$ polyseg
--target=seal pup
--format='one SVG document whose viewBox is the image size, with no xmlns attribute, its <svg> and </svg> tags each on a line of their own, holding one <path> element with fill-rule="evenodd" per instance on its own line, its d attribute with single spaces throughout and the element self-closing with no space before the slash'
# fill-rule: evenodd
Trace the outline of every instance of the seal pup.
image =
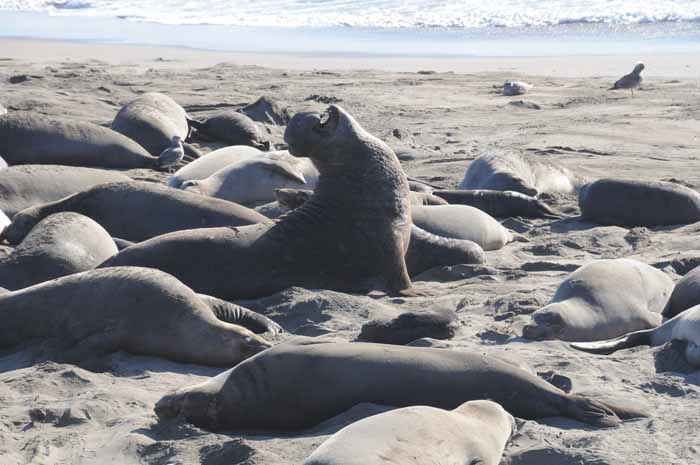
<svg viewBox="0 0 700 465">
<path fill-rule="evenodd" d="M 52 214 L 65 211 L 73 211 L 89 217 L 96 221 L 113 236 L 130 241 L 139 242 L 170 232 L 188 229 L 222 226 L 238 226 L 269 222 L 270 220 L 257 212 L 237 204 L 217 199 L 213 199 L 145 181 L 132 181 L 98 185 L 60 200 L 28 208 L 15 215 L 11 224 L 0 235 L 12 244 L 18 243 L 42 219 Z"/>
<path fill-rule="evenodd" d="M 641 74 L 645 67 L 644 63 L 639 62 L 635 66 L 632 72 L 624 76 L 614 83 L 613 87 L 607 90 L 630 89 L 632 97 L 634 97 L 634 89 L 640 86 L 643 80 Z"/>
<path fill-rule="evenodd" d="M 524 94 L 529 92 L 533 87 L 533 85 L 526 83 L 522 81 L 517 81 L 511 80 L 505 82 L 502 87 L 503 95 L 508 96 L 515 96 Z"/>
<path fill-rule="evenodd" d="M 101 226 L 91 219 L 73 212 L 65 212 L 49 216 L 38 223 L 17 247 L 7 254 L 0 256 L 0 286 L 10 290 L 16 290 L 56 278 L 93 269 L 108 258 L 117 253 L 117 248 L 110 236 Z"/>
<path fill-rule="evenodd" d="M 199 292 L 227 299 L 260 297 L 294 286 L 351 291 L 384 290 L 394 295 L 413 296 L 418 295 L 411 283 L 404 257 L 408 248 L 412 224 L 406 177 L 395 155 L 388 146 L 367 132 L 342 108 L 332 104 L 325 113 L 305 112 L 296 114 L 287 127 L 284 137 L 293 156 L 309 156 L 321 174 L 314 195 L 301 207 L 282 217 L 274 223 L 235 228 L 202 229 L 167 234 L 125 249 L 101 266 L 139 265 L 161 269 L 174 275 Z"/>
<path fill-rule="evenodd" d="M 656 226 L 693 223 L 700 220 L 700 194 L 694 190 L 678 184 L 668 182 L 615 179 L 600 179 L 583 187 L 579 195 L 579 204 L 583 220 L 600 224 L 632 227 L 639 226 Z"/>
<path fill-rule="evenodd" d="M 532 314 L 532 322 L 523 328 L 523 337 L 530 339 L 558 339 L 566 341 L 593 341 L 616 337 L 627 332 L 656 327 L 662 322 L 661 313 L 666 306 L 673 290 L 673 282 L 665 273 L 644 263 L 629 259 L 614 259 L 612 260 L 596 260 L 584 265 L 566 278 L 561 284 L 548 304 Z"/>
<path fill-rule="evenodd" d="M 185 181 L 205 179 L 214 173 L 223 168 L 240 161 L 261 157 L 263 153 L 256 148 L 242 145 L 226 147 L 211 152 L 202 157 L 195 160 L 181 168 L 177 171 L 168 179 L 167 184 L 172 187 L 179 188 Z"/>
<path fill-rule="evenodd" d="M 668 319 L 676 316 L 686 310 L 700 304 L 700 267 L 696 267 L 685 275 L 681 280 L 676 283 L 667 306 L 663 313 L 663 317 Z"/>
<path fill-rule="evenodd" d="M 439 190 L 433 191 L 433 195 L 445 200 L 450 204 L 455 204 L 471 206 L 479 209 L 492 216 L 500 218 L 515 217 L 557 219 L 564 218 L 561 214 L 556 213 L 546 204 L 537 198 L 518 192 L 494 190 L 474 189 L 476 190 Z"/>
<path fill-rule="evenodd" d="M 468 400 L 493 400 L 513 415 L 525 419 L 535 419 L 554 416 L 565 416 L 594 426 L 609 427 L 620 424 L 620 420 L 641 414 L 588 397 L 568 394 L 527 371 L 498 359 L 474 352 L 356 342 L 338 343 L 315 339 L 310 341 L 292 341 L 280 344 L 203 383 L 175 391 L 159 400 L 155 407 L 156 414 L 162 419 L 180 417 L 200 427 L 212 430 L 252 428 L 290 430 L 308 428 L 339 414 L 360 403 L 371 403 L 399 407 L 422 405 L 452 410 Z"/>
<path fill-rule="evenodd" d="M 21 290 L 0 295 L 0 313 L 4 317 L 0 330 L 0 346 L 11 347 L 35 339 L 56 339 L 61 345 L 61 350 L 68 360 L 90 358 L 97 355 L 121 350 L 136 354 L 157 356 L 180 362 L 217 366 L 231 366 L 269 347 L 269 343 L 245 328 L 220 321 L 195 293 L 172 276 L 157 270 L 131 267 L 86 271 L 39 284 Z"/>
<path fill-rule="evenodd" d="M 608 355 L 619 350 L 645 345 L 655 347 L 663 345 L 674 340 L 686 343 L 685 350 L 686 361 L 695 368 L 700 369 L 700 304 L 683 312 L 655 328 L 633 332 L 612 340 L 583 343 L 573 343 L 570 347 L 591 353 Z"/>
<path fill-rule="evenodd" d="M 11 113 L 0 118 L 0 152 L 9 165 L 32 164 L 50 164 L 118 169 L 130 169 L 143 168 L 160 169 L 169 167 L 168 162 L 153 156 L 135 141 L 111 129 L 86 122 L 81 122 L 22 113 Z"/>
<path fill-rule="evenodd" d="M 483 155 L 471 162 L 462 181 L 459 185 L 459 189 L 481 189 L 519 192 L 529 196 L 536 196 L 542 193 L 572 193 L 577 191 L 582 183 L 580 179 L 565 168 L 552 163 L 540 161 L 518 153 L 508 153 L 504 154 L 491 154 Z"/>
<path fill-rule="evenodd" d="M 271 147 L 269 141 L 265 140 L 258 127 L 253 120 L 246 115 L 237 111 L 229 110 L 224 110 L 208 117 L 203 121 L 199 121 L 190 119 L 190 125 L 197 130 L 197 134 L 206 138 L 224 143 L 231 146 L 242 145 L 255 147 L 262 150 L 267 150 Z"/>
<path fill-rule="evenodd" d="M 476 465 L 498 465 L 507 443 L 516 430 L 515 419 L 498 404 L 487 400 L 477 400 L 464 403 L 452 411 L 423 406 L 407 407 L 371 416 L 350 424 L 333 435 L 311 454 L 303 465 L 385 465 L 389 462 L 406 465 L 443 464 Z"/>
</svg>

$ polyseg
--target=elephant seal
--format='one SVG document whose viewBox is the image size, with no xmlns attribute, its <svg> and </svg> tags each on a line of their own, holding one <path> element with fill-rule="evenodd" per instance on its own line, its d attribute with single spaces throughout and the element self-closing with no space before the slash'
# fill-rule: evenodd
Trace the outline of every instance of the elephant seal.
<svg viewBox="0 0 700 465">
<path fill-rule="evenodd" d="M 199 298 L 210 307 L 212 311 L 219 320 L 232 324 L 243 326 L 256 334 L 268 333 L 271 334 L 278 334 L 283 331 L 281 326 L 265 316 L 243 307 L 218 298 L 201 294 L 197 294 Z"/>
<path fill-rule="evenodd" d="M 380 318 L 366 322 L 362 327 L 357 340 L 365 342 L 373 342 L 387 344 L 395 344 L 404 345 L 421 338 L 450 339 L 454 336 L 459 327 L 456 311 L 446 309 L 433 311 L 405 312 L 391 319 Z"/>
<path fill-rule="evenodd" d="M 92 357 L 96 354 L 122 350 L 136 354 L 158 356 L 181 362 L 217 366 L 231 366 L 269 347 L 269 343 L 245 328 L 220 321 L 193 291 L 171 276 L 158 270 L 133 267 L 116 268 L 86 271 L 39 284 L 17 291 L 0 295 L 0 312 L 4 318 L 0 330 L 0 346 L 10 347 L 35 339 L 57 339 L 68 359 Z"/>
<path fill-rule="evenodd" d="M 505 228 L 492 217 L 486 213 L 474 207 L 459 205 L 444 205 L 440 206 L 413 206 L 412 215 L 413 223 L 420 228 L 436 235 L 449 238 L 473 241 L 485 250 L 498 250 L 514 240 L 513 234 Z"/>
<path fill-rule="evenodd" d="M 423 206 L 446 205 L 450 204 L 446 200 L 442 198 L 429 193 L 423 192 L 418 192 L 410 191 L 410 198 L 412 205 Z"/>
<path fill-rule="evenodd" d="M 506 362 L 474 352 L 356 342 L 340 343 L 318 340 L 289 342 L 278 345 L 201 384 L 179 390 L 162 398 L 155 406 L 156 414 L 162 419 L 181 417 L 198 426 L 211 430 L 254 428 L 289 430 L 308 428 L 339 414 L 360 403 L 371 403 L 399 407 L 422 405 L 453 410 L 466 401 L 488 399 L 497 402 L 514 416 L 529 419 L 557 416 L 565 416 L 599 427 L 617 426 L 622 418 L 636 416 L 632 411 L 583 396 L 567 394 L 531 373 Z"/>
<path fill-rule="evenodd" d="M 645 65 L 641 62 L 636 64 L 632 72 L 624 76 L 614 83 L 613 87 L 607 90 L 629 89 L 631 91 L 631 95 L 634 96 L 634 89 L 640 86 L 643 80 L 641 73 L 645 69 Z"/>
<path fill-rule="evenodd" d="M 503 95 L 508 96 L 515 96 L 525 94 L 529 92 L 533 87 L 533 85 L 526 83 L 522 81 L 517 81 L 511 80 L 505 82 L 502 87 Z"/>
<path fill-rule="evenodd" d="M 656 226 L 693 223 L 700 220 L 700 193 L 684 186 L 668 182 L 613 179 L 601 179 L 583 187 L 579 195 L 579 203 L 583 220 L 600 224 L 632 227 L 639 226 Z"/>
<path fill-rule="evenodd" d="M 118 169 L 131 169 L 142 168 L 161 169 L 169 166 L 165 161 L 152 156 L 135 141 L 113 130 L 90 123 L 25 114 L 11 113 L 0 118 L 0 152 L 9 165 L 32 164 L 50 164 Z"/>
<path fill-rule="evenodd" d="M 471 162 L 462 181 L 459 185 L 459 189 L 481 189 L 519 192 L 529 196 L 535 196 L 542 193 L 573 193 L 579 189 L 582 181 L 567 169 L 551 163 L 539 161 L 518 153 L 508 153 L 506 154 L 490 154 L 484 155 Z"/>
<path fill-rule="evenodd" d="M 487 400 L 477 400 L 464 403 L 452 411 L 423 406 L 405 407 L 365 418 L 343 428 L 328 439 L 305 461 L 302 465 L 385 465 L 389 462 L 406 465 L 443 464 L 476 465 L 498 465 L 507 443 L 516 430 L 515 419 L 498 404 Z"/>
<path fill-rule="evenodd" d="M 239 145 L 237 146 L 225 147 L 211 152 L 202 157 L 195 160 L 176 171 L 167 181 L 168 185 L 172 187 L 179 188 L 185 181 L 205 179 L 221 169 L 238 162 L 263 156 L 263 152 L 253 147 Z"/>
<path fill-rule="evenodd" d="M 117 248 L 110 236 L 102 227 L 90 218 L 70 211 L 49 216 L 38 223 L 17 247 L 8 254 L 0 256 L 0 286 L 10 290 L 16 290 L 56 278 L 93 269 L 108 258 L 117 253 Z"/>
<path fill-rule="evenodd" d="M 60 200 L 29 208 L 15 215 L 11 225 L 6 228 L 0 236 L 15 245 L 42 219 L 52 214 L 65 211 L 73 211 L 92 218 L 105 228 L 112 236 L 131 241 L 140 242 L 170 232 L 188 229 L 222 226 L 238 226 L 269 222 L 267 218 L 243 206 L 217 199 L 213 199 L 144 181 L 132 181 L 98 185 Z"/>
<path fill-rule="evenodd" d="M 198 135 L 233 146 L 239 145 L 250 146 L 263 150 L 269 149 L 270 144 L 263 136 L 254 121 L 244 114 L 231 110 L 227 110 L 210 115 L 203 121 L 190 120 L 190 125 L 196 129 Z"/>
<path fill-rule="evenodd" d="M 130 178 L 118 172 L 98 169 L 53 165 L 18 165 L 0 171 L 0 209 L 11 218 L 20 211 L 33 206 L 55 201 L 100 184 L 112 182 L 131 182 Z"/>
<path fill-rule="evenodd" d="M 594 354 L 610 354 L 620 350 L 648 344 L 653 347 L 660 346 L 672 341 L 681 341 L 686 343 L 685 352 L 686 361 L 693 367 L 700 369 L 700 304 L 683 312 L 655 328 L 633 332 L 612 340 L 604 341 L 570 344 L 573 348 Z"/>
<path fill-rule="evenodd" d="M 661 313 L 666 306 L 673 289 L 673 282 L 666 274 L 646 264 L 630 259 L 614 259 L 612 260 L 596 260 L 581 267 L 566 278 L 559 287 L 549 303 L 532 314 L 532 323 L 524 327 L 523 336 L 528 339 L 558 339 L 566 341 L 593 341 L 616 337 L 627 332 L 655 327 L 661 323 Z"/>
<path fill-rule="evenodd" d="M 381 289 L 395 295 L 412 296 L 418 294 L 412 286 L 404 260 L 411 232 L 411 215 L 406 177 L 395 155 L 387 145 L 368 133 L 342 108 L 331 105 L 325 114 L 306 112 L 296 114 L 287 127 L 284 137 L 293 156 L 309 156 L 321 173 L 315 193 L 303 206 L 285 215 L 274 223 L 235 228 L 218 228 L 184 231 L 164 235 L 125 249 L 101 266 L 139 265 L 165 270 L 199 292 L 227 299 L 260 297 L 294 286 L 351 291 Z"/>
<path fill-rule="evenodd" d="M 499 218 L 514 217 L 560 219 L 564 217 L 555 212 L 546 204 L 538 199 L 519 192 L 494 190 L 435 190 L 432 195 L 446 200 L 450 204 L 466 205 L 477 208 L 492 216 Z"/>
<path fill-rule="evenodd" d="M 681 280 L 676 283 L 667 306 L 663 313 L 663 317 L 669 319 L 676 316 L 690 308 L 700 304 L 700 267 L 696 267 L 685 275 Z"/>
</svg>

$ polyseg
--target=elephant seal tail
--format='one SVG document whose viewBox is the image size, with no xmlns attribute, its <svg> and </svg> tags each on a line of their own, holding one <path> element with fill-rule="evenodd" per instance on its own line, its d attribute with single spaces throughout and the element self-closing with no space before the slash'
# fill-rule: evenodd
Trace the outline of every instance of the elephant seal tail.
<svg viewBox="0 0 700 465">
<path fill-rule="evenodd" d="M 635 408 L 618 405 L 607 401 L 594 400 L 588 397 L 577 395 L 570 395 L 564 409 L 568 416 L 595 427 L 606 428 L 618 426 L 624 420 L 648 417 L 647 413 Z"/>
<path fill-rule="evenodd" d="M 634 347 L 642 345 L 651 345 L 652 341 L 652 336 L 653 330 L 642 330 L 625 335 L 614 339 L 603 341 L 576 343 L 569 344 L 572 348 L 586 352 L 595 354 L 608 355 L 620 350 Z"/>
</svg>

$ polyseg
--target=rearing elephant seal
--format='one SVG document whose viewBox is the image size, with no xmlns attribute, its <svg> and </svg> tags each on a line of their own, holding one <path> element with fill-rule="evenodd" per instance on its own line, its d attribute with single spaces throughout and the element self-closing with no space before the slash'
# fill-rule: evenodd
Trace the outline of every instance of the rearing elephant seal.
<svg viewBox="0 0 700 465">
<path fill-rule="evenodd" d="M 347 426 L 330 437 L 302 465 L 386 465 L 390 463 L 405 465 L 443 464 L 468 465 L 499 465 L 506 444 L 516 429 L 515 419 L 497 403 L 486 400 L 468 401 L 451 411 L 422 406 L 402 408 L 368 417 Z"/>
<path fill-rule="evenodd" d="M 331 105 L 325 114 L 306 112 L 295 115 L 286 129 L 285 139 L 293 156 L 309 156 L 321 173 L 315 193 L 303 206 L 284 216 L 273 225 L 265 224 L 243 227 L 184 231 L 166 235 L 126 248 L 102 266 L 140 265 L 168 271 L 199 292 L 223 298 L 251 298 L 268 295 L 291 286 L 340 290 L 360 290 L 383 289 L 395 295 L 415 296 L 404 258 L 408 247 L 412 224 L 407 180 L 395 155 L 387 145 L 368 133 L 342 108 Z"/>
<path fill-rule="evenodd" d="M 367 402 L 399 407 L 421 405 L 453 410 L 466 401 L 489 399 L 497 402 L 511 414 L 524 419 L 564 416 L 600 427 L 617 426 L 622 418 L 630 418 L 642 414 L 584 396 L 567 394 L 533 374 L 504 361 L 474 352 L 354 342 L 344 343 L 313 340 L 306 342 L 292 341 L 278 345 L 201 384 L 179 390 L 162 398 L 155 406 L 156 414 L 162 419 L 181 417 L 201 427 L 213 430 L 247 428 L 257 428 L 290 430 L 310 427 L 341 413 L 358 404 Z"/>
</svg>

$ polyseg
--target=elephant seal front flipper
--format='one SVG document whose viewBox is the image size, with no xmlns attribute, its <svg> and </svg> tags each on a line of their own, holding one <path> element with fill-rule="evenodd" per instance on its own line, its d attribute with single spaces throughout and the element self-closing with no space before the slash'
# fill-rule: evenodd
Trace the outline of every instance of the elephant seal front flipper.
<svg viewBox="0 0 700 465">
<path fill-rule="evenodd" d="M 276 334 L 283 332 L 282 327 L 267 317 L 245 308 L 222 299 L 202 294 L 197 295 L 207 304 L 218 319 L 225 322 L 242 326 L 257 334 L 267 333 Z"/>
</svg>

